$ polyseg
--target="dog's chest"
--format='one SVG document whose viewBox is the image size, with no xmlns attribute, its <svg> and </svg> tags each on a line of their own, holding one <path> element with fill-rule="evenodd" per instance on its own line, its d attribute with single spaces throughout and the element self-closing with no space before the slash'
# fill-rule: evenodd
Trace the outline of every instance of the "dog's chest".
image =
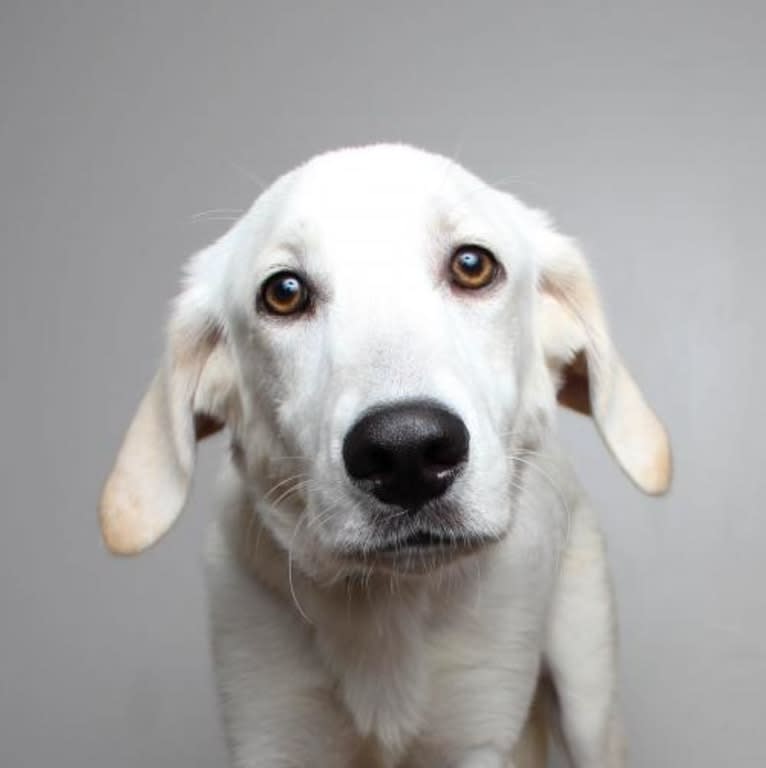
<svg viewBox="0 0 766 768">
<path fill-rule="evenodd" d="M 338 697 L 362 737 L 373 737 L 389 755 L 400 756 L 413 735 L 420 730 L 428 703 L 430 671 L 427 650 L 428 632 L 425 626 L 429 607 L 425 595 L 417 594 L 371 602 L 353 607 L 353 617 L 350 611 L 317 629 L 317 645 L 319 653 L 335 683 Z"/>
<path fill-rule="evenodd" d="M 451 595 L 445 604 L 421 593 L 366 605 L 365 616 L 356 611 L 352 621 L 337 620 L 317 630 L 317 650 L 335 683 L 337 695 L 360 736 L 374 739 L 393 765 L 413 763 L 419 765 L 438 764 L 439 756 L 445 748 L 452 751 L 487 742 L 510 747 L 522 726 L 537 677 L 541 621 L 534 611 L 515 613 L 517 621 L 509 621 L 505 611 L 498 611 L 495 599 L 482 606 L 481 595 L 472 595 L 469 589 Z"/>
</svg>

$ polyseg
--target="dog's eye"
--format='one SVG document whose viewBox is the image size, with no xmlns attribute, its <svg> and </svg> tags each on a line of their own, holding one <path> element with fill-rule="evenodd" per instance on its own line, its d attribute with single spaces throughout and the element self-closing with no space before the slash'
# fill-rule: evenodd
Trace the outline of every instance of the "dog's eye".
<svg viewBox="0 0 766 768">
<path fill-rule="evenodd" d="M 458 287 L 470 290 L 480 289 L 490 284 L 498 274 L 498 265 L 496 259 L 486 248 L 476 245 L 465 245 L 456 249 L 451 258 L 450 269 L 452 280 Z"/>
<path fill-rule="evenodd" d="M 263 308 L 270 313 L 283 316 L 295 314 L 304 311 L 308 306 L 310 295 L 308 288 L 300 276 L 292 272 L 283 271 L 277 273 L 266 280 L 263 284 L 261 290 L 261 299 Z"/>
</svg>

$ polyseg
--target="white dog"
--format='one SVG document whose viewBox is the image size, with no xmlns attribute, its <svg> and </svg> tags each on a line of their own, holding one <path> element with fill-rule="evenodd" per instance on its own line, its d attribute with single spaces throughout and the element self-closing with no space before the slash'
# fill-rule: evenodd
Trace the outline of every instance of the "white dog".
<svg viewBox="0 0 766 768">
<path fill-rule="evenodd" d="M 541 214 L 487 185 L 449 160 L 404 146 L 382 145 L 323 154 L 278 180 L 224 237 L 192 259 L 169 326 L 166 358 L 137 411 L 102 497 L 101 518 L 106 544 L 117 554 L 139 553 L 167 531 L 184 506 L 194 466 L 195 441 L 225 426 L 232 434 L 225 509 L 209 557 L 214 654 L 228 740 L 235 766 L 469 768 L 544 764 L 544 739 L 535 712 L 555 712 L 567 753 L 578 768 L 624 765 L 616 689 L 615 614 L 599 525 L 558 446 L 554 426 L 556 401 L 592 415 L 603 439 L 629 477 L 646 493 L 662 493 L 669 485 L 671 466 L 667 435 L 625 369 L 608 335 L 594 284 L 579 250 Z"/>
</svg>

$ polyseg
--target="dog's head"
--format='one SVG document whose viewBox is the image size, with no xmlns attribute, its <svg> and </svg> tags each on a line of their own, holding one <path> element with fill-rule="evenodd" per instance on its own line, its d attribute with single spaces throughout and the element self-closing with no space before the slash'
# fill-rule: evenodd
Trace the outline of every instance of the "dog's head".
<svg viewBox="0 0 766 768">
<path fill-rule="evenodd" d="M 106 543 L 115 553 L 137 553 L 155 542 L 172 524 L 186 502 L 197 440 L 225 426 L 231 430 L 234 461 L 263 523 L 286 549 L 300 529 L 301 551 L 326 562 L 405 568 L 404 563 L 437 563 L 504 536 L 513 520 L 513 459 L 543 441 L 557 401 L 592 415 L 604 440 L 626 473 L 647 493 L 662 493 L 670 481 L 668 437 L 619 359 L 608 334 L 593 281 L 575 245 L 554 231 L 546 217 L 487 185 L 449 160 L 402 146 L 378 146 L 324 154 L 278 180 L 222 239 L 193 258 L 169 325 L 166 356 L 129 429 L 101 502 L 101 519 Z"/>
</svg>

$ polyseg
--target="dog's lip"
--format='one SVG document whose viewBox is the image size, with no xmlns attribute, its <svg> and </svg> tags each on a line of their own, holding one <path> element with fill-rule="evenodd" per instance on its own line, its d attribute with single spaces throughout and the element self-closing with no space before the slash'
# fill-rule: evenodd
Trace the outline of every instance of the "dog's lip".
<svg viewBox="0 0 766 768">
<path fill-rule="evenodd" d="M 441 556 L 469 554 L 498 541 L 497 536 L 464 533 L 449 533 L 426 529 L 420 529 L 406 535 L 375 541 L 357 549 L 347 551 L 346 556 L 354 559 L 375 560 L 393 560 L 415 554 Z"/>
<path fill-rule="evenodd" d="M 471 541 L 464 537 L 452 536 L 438 532 L 427 530 L 419 530 L 405 536 L 386 541 L 371 548 L 372 551 L 381 553 L 392 552 L 410 549 L 417 550 L 423 550 L 446 547 L 455 547 Z"/>
</svg>

